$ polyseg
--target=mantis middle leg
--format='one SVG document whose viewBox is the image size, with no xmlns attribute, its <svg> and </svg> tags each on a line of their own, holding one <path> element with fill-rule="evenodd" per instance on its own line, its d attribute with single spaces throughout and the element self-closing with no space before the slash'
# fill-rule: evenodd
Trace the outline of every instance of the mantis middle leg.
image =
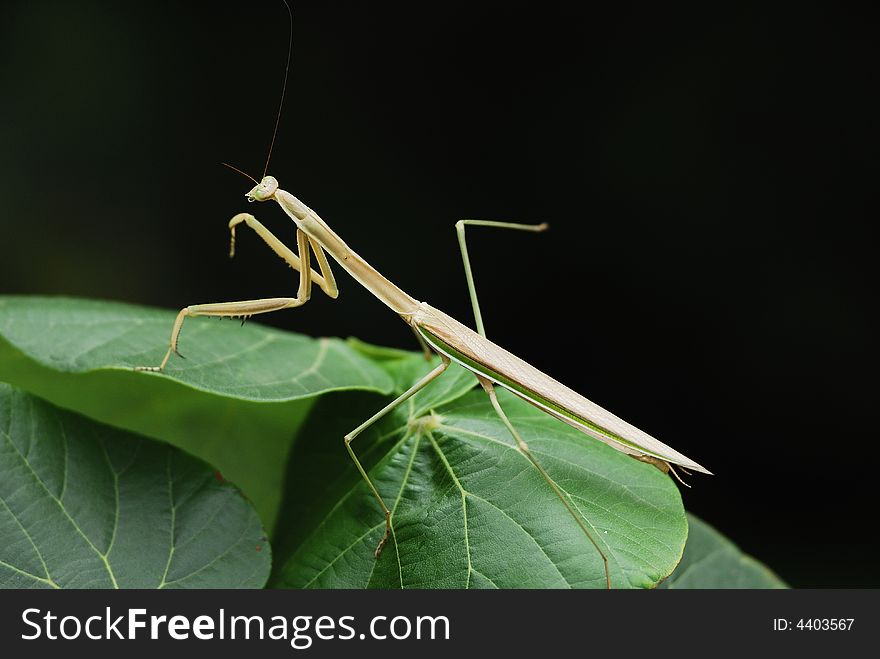
<svg viewBox="0 0 880 659">
<path fill-rule="evenodd" d="M 361 475 L 366 482 L 375 498 L 378 502 L 385 516 L 385 531 L 374 552 L 374 556 L 378 559 L 391 533 L 391 513 L 381 496 L 351 447 L 351 442 L 362 432 L 426 386 L 444 372 L 450 363 L 450 359 L 444 355 L 440 355 L 442 362 L 406 391 L 344 437 L 345 446 Z"/>
</svg>

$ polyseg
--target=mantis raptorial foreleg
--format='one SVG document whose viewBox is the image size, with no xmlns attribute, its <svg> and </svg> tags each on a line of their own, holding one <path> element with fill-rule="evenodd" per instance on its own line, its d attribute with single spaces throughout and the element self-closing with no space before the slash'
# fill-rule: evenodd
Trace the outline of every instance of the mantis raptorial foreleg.
<svg viewBox="0 0 880 659">
<path fill-rule="evenodd" d="M 297 244 L 299 256 L 295 254 L 251 215 L 246 213 L 241 213 L 232 218 L 229 224 L 231 235 L 230 256 L 234 256 L 235 244 L 235 227 L 243 221 L 249 226 L 280 256 L 293 268 L 301 273 L 298 291 L 296 298 L 286 297 L 266 298 L 241 301 L 191 305 L 180 310 L 173 325 L 168 350 L 159 366 L 149 367 L 138 367 L 137 370 L 158 372 L 164 369 L 172 353 L 180 354 L 177 347 L 183 323 L 187 317 L 207 316 L 220 317 L 240 317 L 245 319 L 251 316 L 301 306 L 310 299 L 313 278 L 330 297 L 335 298 L 339 293 L 324 252 L 320 245 L 301 230 L 297 228 Z M 310 247 L 315 253 L 321 273 L 320 275 L 312 271 L 310 263 Z"/>
<path fill-rule="evenodd" d="M 532 464 L 551 488 L 582 530 L 601 557 L 603 562 L 606 585 L 607 589 L 611 589 L 611 583 L 607 557 L 586 526 L 583 516 L 573 509 L 566 496 L 530 451 L 528 446 L 506 415 L 498 400 L 494 385 L 491 381 L 478 375 L 477 378 L 489 397 L 492 405 L 498 415 L 511 434 L 516 443 L 518 449 Z"/>
<path fill-rule="evenodd" d="M 542 223 L 537 225 L 485 220 L 478 220 L 466 219 L 457 221 L 456 228 L 458 238 L 475 319 L 477 332 L 482 336 L 486 337 L 485 329 L 483 323 L 468 254 L 465 235 L 465 225 L 514 229 L 535 232 L 545 231 L 548 227 L 548 223 Z"/>
<path fill-rule="evenodd" d="M 378 502 L 385 516 L 386 524 L 384 533 L 374 552 L 375 556 L 379 557 L 391 533 L 391 513 L 381 496 L 351 447 L 351 443 L 359 434 L 416 393 L 442 374 L 450 364 L 450 359 L 444 355 L 440 355 L 442 362 L 406 391 L 398 397 L 345 436 L 344 441 L 346 447 L 359 472 L 369 487 L 372 493 Z"/>
<path fill-rule="evenodd" d="M 236 226 L 244 223 L 262 238 L 271 249 L 295 270 L 302 272 L 302 268 L 300 258 L 262 224 L 251 213 L 239 213 L 230 220 L 229 227 L 231 236 L 229 258 L 235 257 Z M 310 237 L 309 242 L 315 254 L 321 274 L 312 269 L 310 273 L 312 281 L 316 284 L 330 297 L 334 299 L 338 296 L 338 289 L 332 272 L 323 249 Z"/>
</svg>

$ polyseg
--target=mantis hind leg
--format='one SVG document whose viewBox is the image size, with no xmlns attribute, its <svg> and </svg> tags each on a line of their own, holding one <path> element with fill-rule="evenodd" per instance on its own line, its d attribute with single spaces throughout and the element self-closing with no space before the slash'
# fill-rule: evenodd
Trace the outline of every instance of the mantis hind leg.
<svg viewBox="0 0 880 659">
<path fill-rule="evenodd" d="M 582 516 L 572 508 L 565 495 L 530 451 L 528 446 L 506 415 L 497 398 L 495 388 L 492 382 L 478 375 L 477 377 L 490 399 L 492 405 L 496 412 L 515 440 L 518 449 L 532 464 L 538 471 L 574 519 L 599 554 L 603 562 L 605 580 L 607 589 L 611 589 L 611 582 L 608 561 L 607 557 L 587 527 Z"/>
<path fill-rule="evenodd" d="M 430 383 L 444 372 L 451 362 L 447 356 L 440 355 L 442 362 L 402 394 L 344 437 L 345 446 L 358 471 L 367 484 L 370 490 L 380 506 L 385 516 L 385 530 L 374 552 L 374 556 L 378 559 L 391 533 L 391 511 L 382 498 L 377 489 L 351 447 L 351 443 L 358 435 Z"/>
<path fill-rule="evenodd" d="M 481 314 L 466 243 L 465 230 L 466 225 L 503 228 L 535 232 L 540 232 L 549 228 L 546 223 L 536 224 L 526 224 L 484 220 L 464 219 L 456 223 L 456 229 L 466 277 L 474 314 L 477 331 L 481 336 L 486 337 L 486 334 Z"/>
</svg>

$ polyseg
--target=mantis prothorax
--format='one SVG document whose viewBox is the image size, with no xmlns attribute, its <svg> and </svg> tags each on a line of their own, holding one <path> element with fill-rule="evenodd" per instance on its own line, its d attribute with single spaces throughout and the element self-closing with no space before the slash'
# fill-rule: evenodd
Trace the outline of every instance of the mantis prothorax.
<svg viewBox="0 0 880 659">
<path fill-rule="evenodd" d="M 391 512 L 353 450 L 352 442 L 362 432 L 441 375 L 454 361 L 475 375 L 523 456 L 531 462 L 568 510 L 603 559 L 607 587 L 611 586 L 607 558 L 580 515 L 572 509 L 554 481 L 534 456 L 501 407 L 496 394 L 496 386 L 500 386 L 553 416 L 607 445 L 667 472 L 675 465 L 707 474 L 711 473 L 702 466 L 560 383 L 488 339 L 482 321 L 466 245 L 465 230 L 466 226 L 482 226 L 537 232 L 546 230 L 546 224 L 533 225 L 483 220 L 460 220 L 456 226 L 476 323 L 475 331 L 427 303 L 416 300 L 382 275 L 343 241 L 320 216 L 292 194 L 279 188 L 275 177 L 265 176 L 245 196 L 249 202 L 276 201 L 296 226 L 297 253 L 293 252 L 250 213 L 238 213 L 229 222 L 231 241 L 230 255 L 234 254 L 236 226 L 245 224 L 256 232 L 274 252 L 301 274 L 296 297 L 281 297 L 194 305 L 183 308 L 174 322 L 168 350 L 159 365 L 140 369 L 161 372 L 176 349 L 184 319 L 197 316 L 246 317 L 304 305 L 309 300 L 313 283 L 333 299 L 339 292 L 326 255 L 330 254 L 339 265 L 412 328 L 426 350 L 438 354 L 441 362 L 411 387 L 344 437 L 344 443 L 354 463 L 385 515 L 385 529 L 375 551 L 377 559 L 392 532 Z M 314 254 L 319 273 L 312 268 L 310 253 Z"/>
</svg>

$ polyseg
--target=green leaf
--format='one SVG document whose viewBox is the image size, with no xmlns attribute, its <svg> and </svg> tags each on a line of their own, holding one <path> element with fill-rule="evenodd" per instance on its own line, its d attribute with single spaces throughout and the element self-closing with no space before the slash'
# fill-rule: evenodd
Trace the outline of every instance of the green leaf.
<svg viewBox="0 0 880 659">
<path fill-rule="evenodd" d="M 680 589 L 773 589 L 788 588 L 787 584 L 762 563 L 744 553 L 734 544 L 709 525 L 692 514 L 688 514 L 689 534 L 683 557 L 678 567 L 660 587 Z"/>
<path fill-rule="evenodd" d="M 389 398 L 350 393 L 317 402 L 293 451 L 275 547 L 277 562 L 271 584 L 281 587 L 475 588 L 606 587 L 601 558 L 574 518 L 533 465 L 519 451 L 482 390 L 467 391 L 466 378 L 474 378 L 455 365 L 437 381 L 359 436 L 352 445 L 392 512 L 394 533 L 377 561 L 372 554 L 384 529 L 384 515 L 348 457 L 340 438 L 380 408 Z M 502 405 L 532 451 L 607 553 L 613 587 L 652 587 L 671 573 L 681 556 L 687 533 L 686 519 L 677 486 L 656 468 L 632 459 L 580 433 L 512 395 L 498 391 Z M 419 376 L 431 368 L 422 360 Z"/>
<path fill-rule="evenodd" d="M 271 551 L 255 511 L 231 484 L 219 482 L 208 466 L 172 447 L 127 433 L 61 410 L 30 395 L 0 383 L 0 588 L 203 588 L 262 587 L 270 571 Z"/>
<path fill-rule="evenodd" d="M 116 303 L 53 297 L 0 297 L 0 379 L 32 392 L 56 404 L 110 424 L 170 442 L 211 463 L 242 488 L 254 504 L 269 529 L 275 521 L 289 448 L 316 395 L 353 388 L 388 393 L 393 383 L 385 371 L 337 339 L 314 339 L 257 325 L 200 318 L 186 320 L 179 347 L 188 359 L 172 358 L 163 374 L 132 371 L 133 366 L 158 364 L 164 354 L 175 313 Z"/>
</svg>

